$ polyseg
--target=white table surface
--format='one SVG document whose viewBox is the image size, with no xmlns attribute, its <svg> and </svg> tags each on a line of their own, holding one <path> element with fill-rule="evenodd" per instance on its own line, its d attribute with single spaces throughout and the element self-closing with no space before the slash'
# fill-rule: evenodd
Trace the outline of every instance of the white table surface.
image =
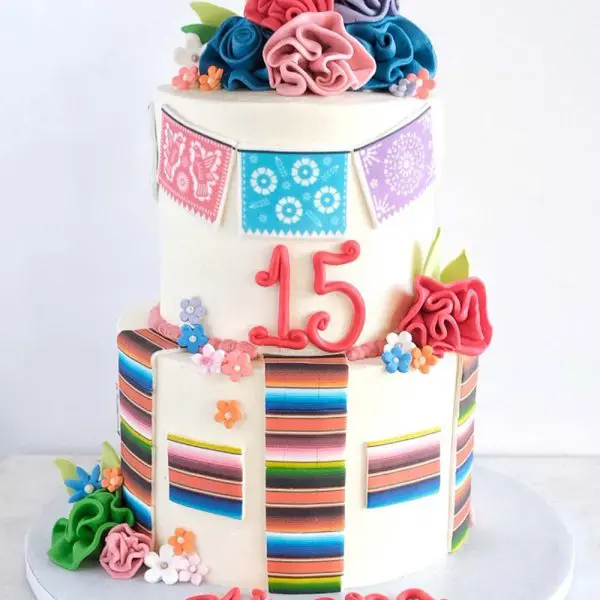
<svg viewBox="0 0 600 600">
<path fill-rule="evenodd" d="M 575 577 L 569 600 L 588 600 L 600 596 L 600 457 L 593 458 L 507 457 L 485 457 L 477 456 L 477 463 L 513 476 L 541 494 L 557 510 L 574 536 L 576 556 Z M 50 500 L 62 491 L 60 477 L 52 462 L 52 457 L 42 456 L 15 456 L 0 459 L 0 598 L 8 600 L 35 600 L 25 580 L 23 557 L 24 537 L 29 527 L 40 511 L 45 501 Z M 94 461 L 93 457 L 75 457 L 78 463 L 87 468 Z M 457 597 L 448 600 L 462 600 Z"/>
</svg>

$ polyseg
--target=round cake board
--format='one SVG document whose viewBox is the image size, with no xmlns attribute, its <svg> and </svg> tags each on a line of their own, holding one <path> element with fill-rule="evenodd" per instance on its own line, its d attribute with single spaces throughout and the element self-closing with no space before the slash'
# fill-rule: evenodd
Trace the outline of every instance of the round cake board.
<svg viewBox="0 0 600 600">
<path fill-rule="evenodd" d="M 464 546 L 458 551 L 426 569 L 393 581 L 368 588 L 347 589 L 365 594 L 372 592 L 385 593 L 393 599 L 402 591 L 409 588 L 422 588 L 437 599 L 462 600 L 559 600 L 566 598 L 571 583 L 574 563 L 574 550 L 571 536 L 554 510 L 536 493 L 509 477 L 484 468 L 475 468 L 473 479 L 473 504 L 475 508 L 475 523 Z M 147 600 L 184 600 L 189 596 L 212 593 L 222 595 L 227 590 L 208 584 L 196 587 L 189 584 L 163 585 L 146 583 L 141 576 L 125 581 L 113 581 L 99 565 L 93 563 L 73 573 L 58 567 L 47 558 L 51 529 L 58 516 L 65 513 L 65 503 L 63 499 L 48 506 L 29 532 L 26 541 L 26 567 L 28 580 L 37 600 L 129 600 L 140 598 Z M 291 596 L 295 600 L 314 600 L 315 596 Z M 271 595 L 273 599 L 282 600 L 289 596 Z"/>
</svg>

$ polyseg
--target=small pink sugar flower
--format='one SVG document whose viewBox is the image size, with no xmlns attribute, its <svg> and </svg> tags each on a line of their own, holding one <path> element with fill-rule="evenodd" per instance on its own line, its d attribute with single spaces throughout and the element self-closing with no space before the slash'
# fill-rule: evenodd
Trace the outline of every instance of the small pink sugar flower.
<svg viewBox="0 0 600 600">
<path fill-rule="evenodd" d="M 222 366 L 222 372 L 230 377 L 231 381 L 238 382 L 242 377 L 246 377 L 252 375 L 252 365 L 250 355 L 245 352 L 235 350 L 226 354 L 224 363 Z"/>
<path fill-rule="evenodd" d="M 436 87 L 436 83 L 434 79 L 430 77 L 429 71 L 426 69 L 422 69 L 416 74 L 411 74 L 407 75 L 406 80 L 410 82 L 417 82 L 417 90 L 415 94 L 416 97 L 422 99 L 427 99 L 431 91 Z"/>
<path fill-rule="evenodd" d="M 177 76 L 173 77 L 172 82 L 173 86 L 181 90 L 186 90 L 198 88 L 199 72 L 199 68 L 195 66 L 193 67 L 181 67 Z"/>
<path fill-rule="evenodd" d="M 184 557 L 180 564 L 181 570 L 179 570 L 179 581 L 185 583 L 191 583 L 196 586 L 199 586 L 202 582 L 204 577 L 208 572 L 209 569 L 203 564 L 198 554 L 194 553 Z"/>
<path fill-rule="evenodd" d="M 198 367 L 198 369 L 202 374 L 213 373 L 217 374 L 221 372 L 222 368 L 222 363 L 225 357 L 225 352 L 222 350 L 216 350 L 214 346 L 207 342 L 202 348 L 200 352 L 193 355 L 192 360 Z"/>
</svg>

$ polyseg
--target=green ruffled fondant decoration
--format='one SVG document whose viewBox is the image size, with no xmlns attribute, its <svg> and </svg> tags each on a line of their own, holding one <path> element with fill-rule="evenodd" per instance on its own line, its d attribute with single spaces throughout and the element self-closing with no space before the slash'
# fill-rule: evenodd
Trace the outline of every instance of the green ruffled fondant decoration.
<svg viewBox="0 0 600 600">
<path fill-rule="evenodd" d="M 131 509 L 122 506 L 121 492 L 111 493 L 105 490 L 100 490 L 79 501 L 74 505 L 68 518 L 59 519 L 53 527 L 51 547 L 48 553 L 49 558 L 57 565 L 69 570 L 76 570 L 85 559 L 91 556 L 99 559 L 103 546 L 105 537 L 110 529 L 116 525 L 125 523 L 133 527 L 135 519 Z"/>
</svg>

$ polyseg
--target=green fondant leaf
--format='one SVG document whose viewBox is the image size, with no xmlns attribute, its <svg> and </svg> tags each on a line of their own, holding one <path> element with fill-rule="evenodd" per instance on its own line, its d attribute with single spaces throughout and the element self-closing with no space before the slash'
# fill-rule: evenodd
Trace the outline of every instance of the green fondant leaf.
<svg viewBox="0 0 600 600">
<path fill-rule="evenodd" d="M 181 28 L 184 33 L 192 33 L 197 35 L 200 39 L 203 44 L 207 44 L 217 31 L 217 27 L 215 26 L 203 24 L 189 24 Z"/>
<path fill-rule="evenodd" d="M 217 27 L 226 19 L 233 16 L 237 16 L 236 13 L 208 2 L 193 2 L 191 6 L 198 16 L 203 24 Z"/>
<path fill-rule="evenodd" d="M 417 242 L 415 242 L 413 247 L 412 268 L 412 277 L 413 279 L 422 273 L 423 261 L 423 253 L 420 244 Z"/>
<path fill-rule="evenodd" d="M 465 251 L 463 250 L 460 254 L 443 269 L 440 276 L 440 280 L 444 283 L 452 283 L 452 282 L 468 278 L 470 265 Z"/>
<path fill-rule="evenodd" d="M 59 519 L 54 526 L 51 537 L 51 547 L 48 552 L 49 559 L 59 566 L 71 570 L 76 570 L 86 558 L 91 557 L 98 558 L 102 550 L 105 538 L 111 528 L 119 524 L 127 523 L 130 527 L 134 525 L 135 518 L 131 510 L 122 506 L 122 499 L 120 490 L 113 494 L 105 490 L 100 490 L 79 501 L 74 505 L 68 518 Z"/>
<path fill-rule="evenodd" d="M 78 478 L 76 468 L 76 464 L 66 459 L 58 458 L 54 461 L 60 472 L 63 481 L 70 480 L 77 480 Z M 74 493 L 74 490 L 66 486 L 67 493 L 70 495 Z"/>
<path fill-rule="evenodd" d="M 120 457 L 112 446 L 109 442 L 105 441 L 102 445 L 102 451 L 100 463 L 102 472 L 107 468 L 116 468 L 120 466 Z"/>
<path fill-rule="evenodd" d="M 441 228 L 438 227 L 431 245 L 428 251 L 422 271 L 422 274 L 431 277 L 435 278 L 439 277 L 439 241 L 441 234 Z"/>
</svg>

